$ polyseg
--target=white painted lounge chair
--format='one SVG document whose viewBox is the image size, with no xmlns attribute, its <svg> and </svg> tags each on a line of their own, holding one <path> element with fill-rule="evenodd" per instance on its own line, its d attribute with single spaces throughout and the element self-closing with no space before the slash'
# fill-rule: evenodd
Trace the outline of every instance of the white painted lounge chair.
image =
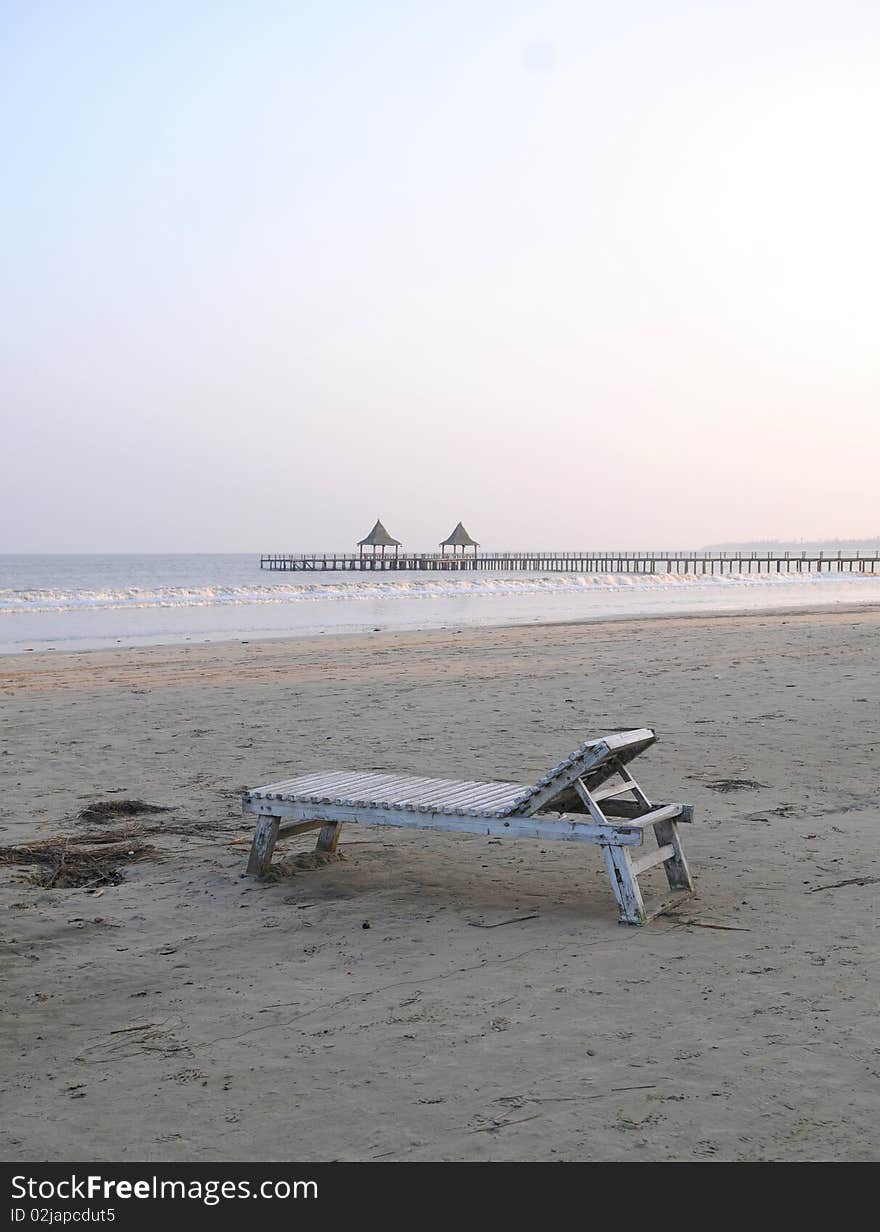
<svg viewBox="0 0 880 1232">
<path fill-rule="evenodd" d="M 308 774 L 244 792 L 242 809 L 259 817 L 247 868 L 249 874 L 264 875 L 269 869 L 277 836 L 320 828 L 317 851 L 335 852 L 343 823 L 592 843 L 601 845 L 622 922 L 639 926 L 692 894 L 693 887 L 678 831 L 678 823 L 692 821 L 692 805 L 651 803 L 626 766 L 657 739 L 651 728 L 615 732 L 582 745 L 531 787 L 509 782 L 475 782 L 344 771 Z M 649 912 L 645 907 L 637 876 L 659 864 L 663 865 L 672 895 Z M 647 830 L 652 829 L 658 846 L 636 859 L 633 851 L 644 844 Z"/>
</svg>

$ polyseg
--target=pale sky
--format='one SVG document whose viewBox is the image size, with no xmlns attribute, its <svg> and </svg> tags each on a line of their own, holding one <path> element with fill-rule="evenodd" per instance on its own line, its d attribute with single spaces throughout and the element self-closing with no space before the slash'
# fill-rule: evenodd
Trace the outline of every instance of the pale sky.
<svg viewBox="0 0 880 1232">
<path fill-rule="evenodd" d="M 694 546 L 719 540 L 880 534 L 880 159 L 880 7 L 875 0 L 606 0 L 388 2 L 1 0 L 0 123 L 6 180 L 0 203 L 0 347 L 5 465 L 0 494 L 0 551 L 243 551 L 351 548 L 378 517 L 411 547 L 435 545 L 461 517 L 475 538 L 492 548 Z"/>
</svg>

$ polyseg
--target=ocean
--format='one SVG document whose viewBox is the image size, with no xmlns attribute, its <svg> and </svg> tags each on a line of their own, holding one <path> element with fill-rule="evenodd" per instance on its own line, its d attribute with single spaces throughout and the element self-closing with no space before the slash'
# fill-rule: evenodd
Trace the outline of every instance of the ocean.
<svg viewBox="0 0 880 1232">
<path fill-rule="evenodd" d="M 733 612 L 880 602 L 880 576 L 853 574 L 735 574 L 731 576 L 522 573 L 461 573 L 289 574 L 260 571 L 258 555 L 9 555 L 0 557 L 0 653 L 51 650 L 63 651 L 119 646 L 361 632 L 373 630 L 446 628 L 727 611 Z"/>
</svg>

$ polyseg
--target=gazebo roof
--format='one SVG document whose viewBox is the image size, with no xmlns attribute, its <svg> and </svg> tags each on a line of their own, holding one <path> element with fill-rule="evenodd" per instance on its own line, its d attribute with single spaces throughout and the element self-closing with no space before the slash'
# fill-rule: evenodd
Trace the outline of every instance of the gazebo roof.
<svg viewBox="0 0 880 1232">
<path fill-rule="evenodd" d="M 468 533 L 460 521 L 446 540 L 442 541 L 441 546 L 480 546 Z"/>
<path fill-rule="evenodd" d="M 358 546 L 400 546 L 400 542 L 392 537 L 390 535 L 379 519 L 369 533 L 367 537 L 358 542 Z"/>
</svg>

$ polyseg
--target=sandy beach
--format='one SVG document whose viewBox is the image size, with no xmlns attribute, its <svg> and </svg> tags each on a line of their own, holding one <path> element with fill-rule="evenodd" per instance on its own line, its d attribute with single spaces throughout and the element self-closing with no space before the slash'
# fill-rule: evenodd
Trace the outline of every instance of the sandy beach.
<svg viewBox="0 0 880 1232">
<path fill-rule="evenodd" d="M 0 1148 L 5 1159 L 352 1160 L 876 1159 L 880 1153 L 878 979 L 880 608 L 404 633 L 6 657 L 0 660 L 3 786 L 0 844 L 82 833 L 76 813 L 92 802 L 135 797 L 172 809 L 152 818 L 157 856 L 127 865 L 122 883 L 102 890 L 41 888 L 23 880 L 32 867 L 0 865 L 4 1003 Z M 531 782 L 581 741 L 626 726 L 654 726 L 661 739 L 638 763 L 638 776 L 658 799 L 693 802 L 696 818 L 684 835 L 699 895 L 678 912 L 639 929 L 620 927 L 598 848 L 346 827 L 336 863 L 309 868 L 314 834 L 280 842 L 276 860 L 290 860 L 288 875 L 267 884 L 242 877 L 251 827 L 240 815 L 240 790 L 301 771 L 342 768 Z"/>
</svg>

